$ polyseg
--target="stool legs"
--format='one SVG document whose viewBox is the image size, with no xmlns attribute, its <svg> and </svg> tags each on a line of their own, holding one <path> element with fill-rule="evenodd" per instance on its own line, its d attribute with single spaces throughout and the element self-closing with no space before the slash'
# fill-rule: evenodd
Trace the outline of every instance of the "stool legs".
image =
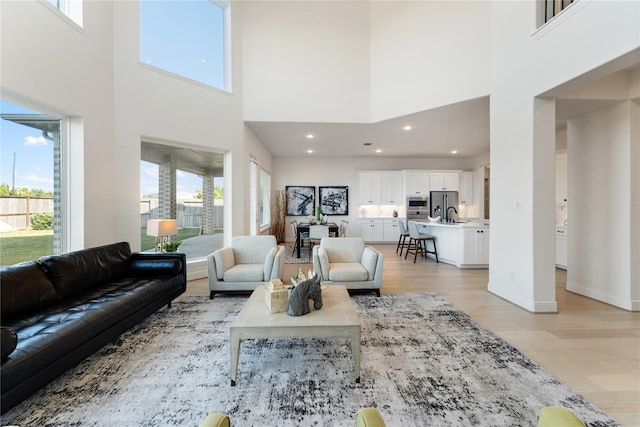
<svg viewBox="0 0 640 427">
<path fill-rule="evenodd" d="M 399 237 L 398 244 L 396 250 L 397 255 L 399 249 L 400 251 L 399 255 L 402 256 L 402 253 L 404 249 L 407 245 L 406 240 L 407 235 L 405 234 L 401 234 Z"/>
</svg>

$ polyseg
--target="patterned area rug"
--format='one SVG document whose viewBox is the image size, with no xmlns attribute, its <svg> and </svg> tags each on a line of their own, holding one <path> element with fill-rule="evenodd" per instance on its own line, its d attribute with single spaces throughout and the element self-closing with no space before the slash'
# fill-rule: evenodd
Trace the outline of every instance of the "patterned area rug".
<svg viewBox="0 0 640 427">
<path fill-rule="evenodd" d="M 536 426 L 539 410 L 547 404 L 569 407 L 590 426 L 617 426 L 617 423 L 496 335 L 484 329 L 444 299 L 434 293 L 383 295 L 381 298 L 359 294 L 351 299 L 362 320 L 362 383 L 355 384 L 350 347 L 346 339 L 321 339 L 249 340 L 242 343 L 236 387 L 229 386 L 229 326 L 247 297 L 185 297 L 176 301 L 171 309 L 163 309 L 1 417 L 2 425 L 95 426 L 196 426 L 211 412 L 229 412 L 235 426 L 354 426 L 356 410 L 372 405 L 380 410 L 388 426 Z"/>
<path fill-rule="evenodd" d="M 301 248 L 300 258 L 297 258 L 297 254 L 294 247 L 294 242 L 285 242 L 285 264 L 291 264 L 312 263 L 312 260 L 309 255 L 309 248 L 308 244 Z"/>
</svg>

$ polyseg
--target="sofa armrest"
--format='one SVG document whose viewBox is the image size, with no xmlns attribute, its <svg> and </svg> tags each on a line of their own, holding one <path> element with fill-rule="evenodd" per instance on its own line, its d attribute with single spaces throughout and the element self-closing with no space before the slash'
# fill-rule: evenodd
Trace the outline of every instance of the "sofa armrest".
<svg viewBox="0 0 640 427">
<path fill-rule="evenodd" d="M 329 274 L 330 266 L 330 262 L 329 253 L 322 247 L 314 246 L 314 271 L 319 272 L 320 277 L 326 280 L 330 280 Z"/>
<path fill-rule="evenodd" d="M 213 264 L 215 273 L 218 280 L 222 280 L 226 271 L 234 266 L 235 266 L 235 259 L 234 250 L 230 247 L 224 247 L 215 251 L 208 257 L 209 261 L 209 265 Z"/>
<path fill-rule="evenodd" d="M 173 276 L 178 275 L 182 275 L 185 286 L 187 281 L 186 270 L 186 255 L 183 253 L 132 253 L 130 260 L 128 273 L 134 276 L 159 276 L 168 275 Z"/>
<path fill-rule="evenodd" d="M 270 276 L 265 278 L 265 280 L 278 279 L 282 279 L 284 274 L 284 262 L 285 254 L 284 256 L 285 247 L 281 245 L 277 246 L 277 250 L 273 258 L 273 264 Z"/>
<path fill-rule="evenodd" d="M 369 246 L 365 246 L 364 250 L 363 250 L 361 259 L 361 263 L 368 273 L 368 280 L 373 280 L 375 276 L 377 268 L 378 263 L 378 259 L 383 255 L 373 248 Z"/>
</svg>

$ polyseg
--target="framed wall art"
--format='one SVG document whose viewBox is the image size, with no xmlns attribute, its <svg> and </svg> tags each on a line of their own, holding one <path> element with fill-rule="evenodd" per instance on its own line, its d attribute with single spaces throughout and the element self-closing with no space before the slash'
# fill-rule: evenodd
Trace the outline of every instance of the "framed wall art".
<svg viewBox="0 0 640 427">
<path fill-rule="evenodd" d="M 287 209 L 287 216 L 307 216 L 315 214 L 315 186 L 285 186 Z"/>
<path fill-rule="evenodd" d="M 319 204 L 321 208 L 321 213 L 324 215 L 348 215 L 348 186 L 319 186 Z"/>
</svg>

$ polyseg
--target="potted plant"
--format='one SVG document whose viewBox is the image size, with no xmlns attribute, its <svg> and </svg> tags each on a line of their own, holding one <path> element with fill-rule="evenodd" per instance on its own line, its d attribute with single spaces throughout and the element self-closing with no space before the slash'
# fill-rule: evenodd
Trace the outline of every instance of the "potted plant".
<svg viewBox="0 0 640 427">
<path fill-rule="evenodd" d="M 181 239 L 173 242 L 169 242 L 162 244 L 162 250 L 165 252 L 177 252 L 178 249 L 182 243 Z"/>
</svg>

